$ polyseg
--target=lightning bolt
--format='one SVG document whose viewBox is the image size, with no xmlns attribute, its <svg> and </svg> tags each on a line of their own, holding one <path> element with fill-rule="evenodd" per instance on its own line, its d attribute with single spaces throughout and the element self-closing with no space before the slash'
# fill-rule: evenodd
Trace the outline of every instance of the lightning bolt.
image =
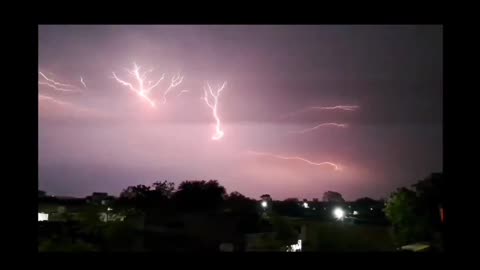
<svg viewBox="0 0 480 270">
<path fill-rule="evenodd" d="M 356 110 L 360 107 L 357 105 L 339 105 L 335 106 L 326 107 L 318 106 L 313 106 L 308 109 L 311 109 L 328 110 L 337 110 L 354 111 Z"/>
<path fill-rule="evenodd" d="M 152 85 L 152 81 L 148 81 L 148 86 L 144 86 L 147 73 L 153 71 L 153 68 L 147 71 L 140 75 L 140 66 L 133 62 L 134 67 L 132 71 L 127 69 L 125 70 L 136 79 L 139 88 L 135 88 L 131 83 L 119 78 L 114 72 L 112 72 L 114 80 L 115 79 L 121 84 L 127 87 L 149 103 L 153 107 L 155 107 L 155 103 L 148 95 L 151 91 L 153 89 L 158 86 L 159 83 L 164 79 L 164 75 Z"/>
<path fill-rule="evenodd" d="M 87 87 L 82 77 L 80 77 L 80 81 L 83 85 L 86 89 Z"/>
<path fill-rule="evenodd" d="M 221 124 L 220 120 L 218 116 L 218 99 L 220 94 L 223 90 L 227 83 L 228 82 L 224 82 L 222 86 L 218 88 L 216 93 L 215 94 L 208 82 L 206 82 L 207 89 L 204 85 L 204 95 L 203 99 L 206 103 L 212 110 L 213 114 L 214 119 L 215 117 L 216 123 L 215 134 L 213 135 L 212 140 L 219 140 L 224 136 L 224 132 L 221 128 Z M 213 99 L 213 105 L 209 100 L 209 94 Z M 208 92 L 207 90 L 208 87 Z"/>
<path fill-rule="evenodd" d="M 167 95 L 171 90 L 173 88 L 179 85 L 183 80 L 183 76 L 181 76 L 178 74 L 174 76 L 173 76 L 171 80 L 170 84 L 166 90 L 165 91 L 163 95 L 163 103 L 165 104 L 167 101 L 166 97 Z"/>
<path fill-rule="evenodd" d="M 290 113 L 283 116 L 282 118 L 286 118 L 286 117 L 301 113 L 312 110 L 337 110 L 350 111 L 354 111 L 360 108 L 360 106 L 356 105 L 337 105 L 335 106 L 313 106 L 305 108 L 301 110 Z"/>
<path fill-rule="evenodd" d="M 39 71 L 40 76 L 44 78 L 47 81 L 38 81 L 39 85 L 46 85 L 58 91 L 70 92 L 77 91 L 78 91 L 75 86 L 58 82 L 52 79 L 47 77 L 44 73 L 40 72 Z"/>
<path fill-rule="evenodd" d="M 180 94 L 177 94 L 177 98 L 178 97 L 183 93 L 190 92 L 187 90 L 183 90 L 178 93 Z"/>
<path fill-rule="evenodd" d="M 262 152 L 250 151 L 249 149 L 248 153 L 256 155 L 267 156 L 268 156 L 279 159 L 288 160 L 299 160 L 311 165 L 318 166 L 322 166 L 326 165 L 330 166 L 334 168 L 334 170 L 341 170 L 340 166 L 334 163 L 330 162 L 324 162 L 316 163 L 318 162 L 313 162 L 304 158 L 296 156 L 291 157 L 272 154 L 270 153 Z"/>
<path fill-rule="evenodd" d="M 326 126 L 334 126 L 344 128 L 348 127 L 347 126 L 347 124 L 329 123 L 324 123 L 317 125 L 311 128 L 308 128 L 303 130 L 297 131 L 293 131 L 289 133 L 300 133 L 302 134 L 307 132 L 312 131 L 321 127 Z"/>
</svg>

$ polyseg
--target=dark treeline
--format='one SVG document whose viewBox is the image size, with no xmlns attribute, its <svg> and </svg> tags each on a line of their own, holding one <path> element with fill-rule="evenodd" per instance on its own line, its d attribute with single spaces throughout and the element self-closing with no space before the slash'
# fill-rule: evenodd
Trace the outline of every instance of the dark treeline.
<svg viewBox="0 0 480 270">
<path fill-rule="evenodd" d="M 268 247 L 276 250 L 297 240 L 301 228 L 288 220 L 292 218 L 304 222 L 337 222 L 331 211 L 339 207 L 345 210 L 347 218 L 343 223 L 380 225 L 385 226 L 391 225 L 397 247 L 415 241 L 434 241 L 441 230 L 442 223 L 440 217 L 443 205 L 443 174 L 433 174 L 413 186 L 415 190 L 401 188 L 392 194 L 388 200 L 376 200 L 366 197 L 347 203 L 338 192 L 327 191 L 323 194 L 322 201 L 316 199 L 307 201 L 290 198 L 283 200 L 274 200 L 266 193 L 258 199 L 249 198 L 236 191 L 230 193 L 215 180 L 191 180 L 182 182 L 176 187 L 174 183 L 167 181 L 156 181 L 151 186 L 139 185 L 126 187 L 117 199 L 107 195 L 108 201 L 99 203 L 94 200 L 71 199 L 67 200 L 46 196 L 44 192 L 40 192 L 44 209 L 52 208 L 49 222 L 41 223 L 39 249 L 43 251 L 70 250 L 105 251 L 174 250 L 178 251 L 195 250 L 207 250 L 218 251 L 222 243 L 230 243 L 234 246 L 233 250 L 247 250 L 246 235 L 275 232 L 275 237 L 265 242 Z"/>
</svg>

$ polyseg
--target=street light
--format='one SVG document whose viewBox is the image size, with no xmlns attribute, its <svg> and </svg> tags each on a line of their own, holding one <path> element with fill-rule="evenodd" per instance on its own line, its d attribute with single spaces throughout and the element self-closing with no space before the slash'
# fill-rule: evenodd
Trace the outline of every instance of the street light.
<svg viewBox="0 0 480 270">
<path fill-rule="evenodd" d="M 344 210 L 338 207 L 334 209 L 333 214 L 335 217 L 336 218 L 339 220 L 343 219 L 345 212 L 344 214 Z"/>
<path fill-rule="evenodd" d="M 304 202 L 303 205 L 304 208 L 309 208 L 309 206 L 307 202 Z"/>
<path fill-rule="evenodd" d="M 268 205 L 266 201 L 262 201 L 261 204 L 261 205 L 263 208 L 267 208 Z"/>
</svg>

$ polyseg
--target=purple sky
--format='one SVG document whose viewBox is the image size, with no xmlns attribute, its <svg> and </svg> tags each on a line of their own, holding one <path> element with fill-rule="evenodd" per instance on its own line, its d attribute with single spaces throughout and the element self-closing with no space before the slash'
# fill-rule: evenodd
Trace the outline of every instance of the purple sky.
<svg viewBox="0 0 480 270">
<path fill-rule="evenodd" d="M 149 184 L 159 180 L 180 181 L 198 179 L 216 179 L 230 191 L 238 191 L 255 199 L 267 192 L 277 199 L 291 197 L 320 199 L 326 190 L 338 191 L 347 199 L 369 196 L 374 198 L 385 197 L 397 187 L 412 184 L 432 172 L 442 171 L 443 148 L 442 143 L 443 39 L 441 26 L 149 26 L 39 26 L 39 71 L 57 82 L 73 85 L 82 91 L 65 93 L 39 83 L 39 161 L 39 188 L 55 195 L 83 196 L 98 190 L 118 195 L 122 189 L 135 184 Z M 165 81 L 149 95 L 158 104 L 154 108 L 144 99 L 115 80 L 111 72 L 130 82 L 135 81 L 124 70 L 133 68 L 133 61 L 144 69 L 155 68 L 147 77 L 153 81 L 166 72 Z M 215 132 L 215 121 L 211 110 L 201 98 L 206 80 L 215 87 L 227 80 L 227 85 L 219 97 L 218 112 L 225 135 L 221 140 L 211 140 Z M 287 160 L 272 156 L 256 155 L 249 151 L 270 153 L 278 156 L 301 157 L 317 163 L 327 161 L 340 165 L 342 169 L 337 171 L 330 166 L 315 166 L 299 160 Z M 162 95 L 172 75 L 178 72 L 184 76 L 183 82 L 169 93 L 166 104 L 162 104 Z M 330 110 L 302 110 L 311 106 L 333 106 L 337 105 L 358 105 L 355 111 Z M 304 133 L 293 133 L 322 123 L 347 123 L 347 128 L 326 126 Z M 181 89 L 190 91 L 177 97 Z M 80 76 L 88 87 L 82 87 Z M 54 103 L 51 98 L 65 103 Z M 39 82 L 46 82 L 40 75 Z"/>
</svg>

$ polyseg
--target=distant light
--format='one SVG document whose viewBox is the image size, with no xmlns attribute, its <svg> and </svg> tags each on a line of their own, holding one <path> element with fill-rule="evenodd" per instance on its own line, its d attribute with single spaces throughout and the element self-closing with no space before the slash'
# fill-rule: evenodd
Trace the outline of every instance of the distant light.
<svg viewBox="0 0 480 270">
<path fill-rule="evenodd" d="M 108 206 L 107 211 L 112 211 L 113 209 L 109 207 Z"/>
<path fill-rule="evenodd" d="M 344 215 L 345 214 L 343 209 L 339 208 L 335 208 L 333 212 L 333 214 L 335 217 L 336 218 L 340 220 L 343 219 Z"/>
<path fill-rule="evenodd" d="M 294 252 L 301 251 L 302 249 L 302 240 L 298 240 L 297 244 L 289 245 L 291 246 L 287 247 L 287 252 Z"/>
<path fill-rule="evenodd" d="M 40 213 L 39 211 L 38 216 L 38 221 L 48 221 L 48 213 Z"/>
<path fill-rule="evenodd" d="M 309 208 L 309 206 L 307 202 L 304 202 L 303 205 L 304 208 Z"/>
<path fill-rule="evenodd" d="M 353 211 L 353 215 L 358 215 L 358 212 L 357 211 Z"/>
<path fill-rule="evenodd" d="M 373 211 L 373 208 L 370 208 L 371 211 Z"/>
<path fill-rule="evenodd" d="M 262 207 L 265 208 L 268 206 L 268 205 L 266 201 L 262 201 L 261 204 Z"/>
<path fill-rule="evenodd" d="M 313 210 L 316 210 L 316 208 L 313 208 Z"/>
</svg>

